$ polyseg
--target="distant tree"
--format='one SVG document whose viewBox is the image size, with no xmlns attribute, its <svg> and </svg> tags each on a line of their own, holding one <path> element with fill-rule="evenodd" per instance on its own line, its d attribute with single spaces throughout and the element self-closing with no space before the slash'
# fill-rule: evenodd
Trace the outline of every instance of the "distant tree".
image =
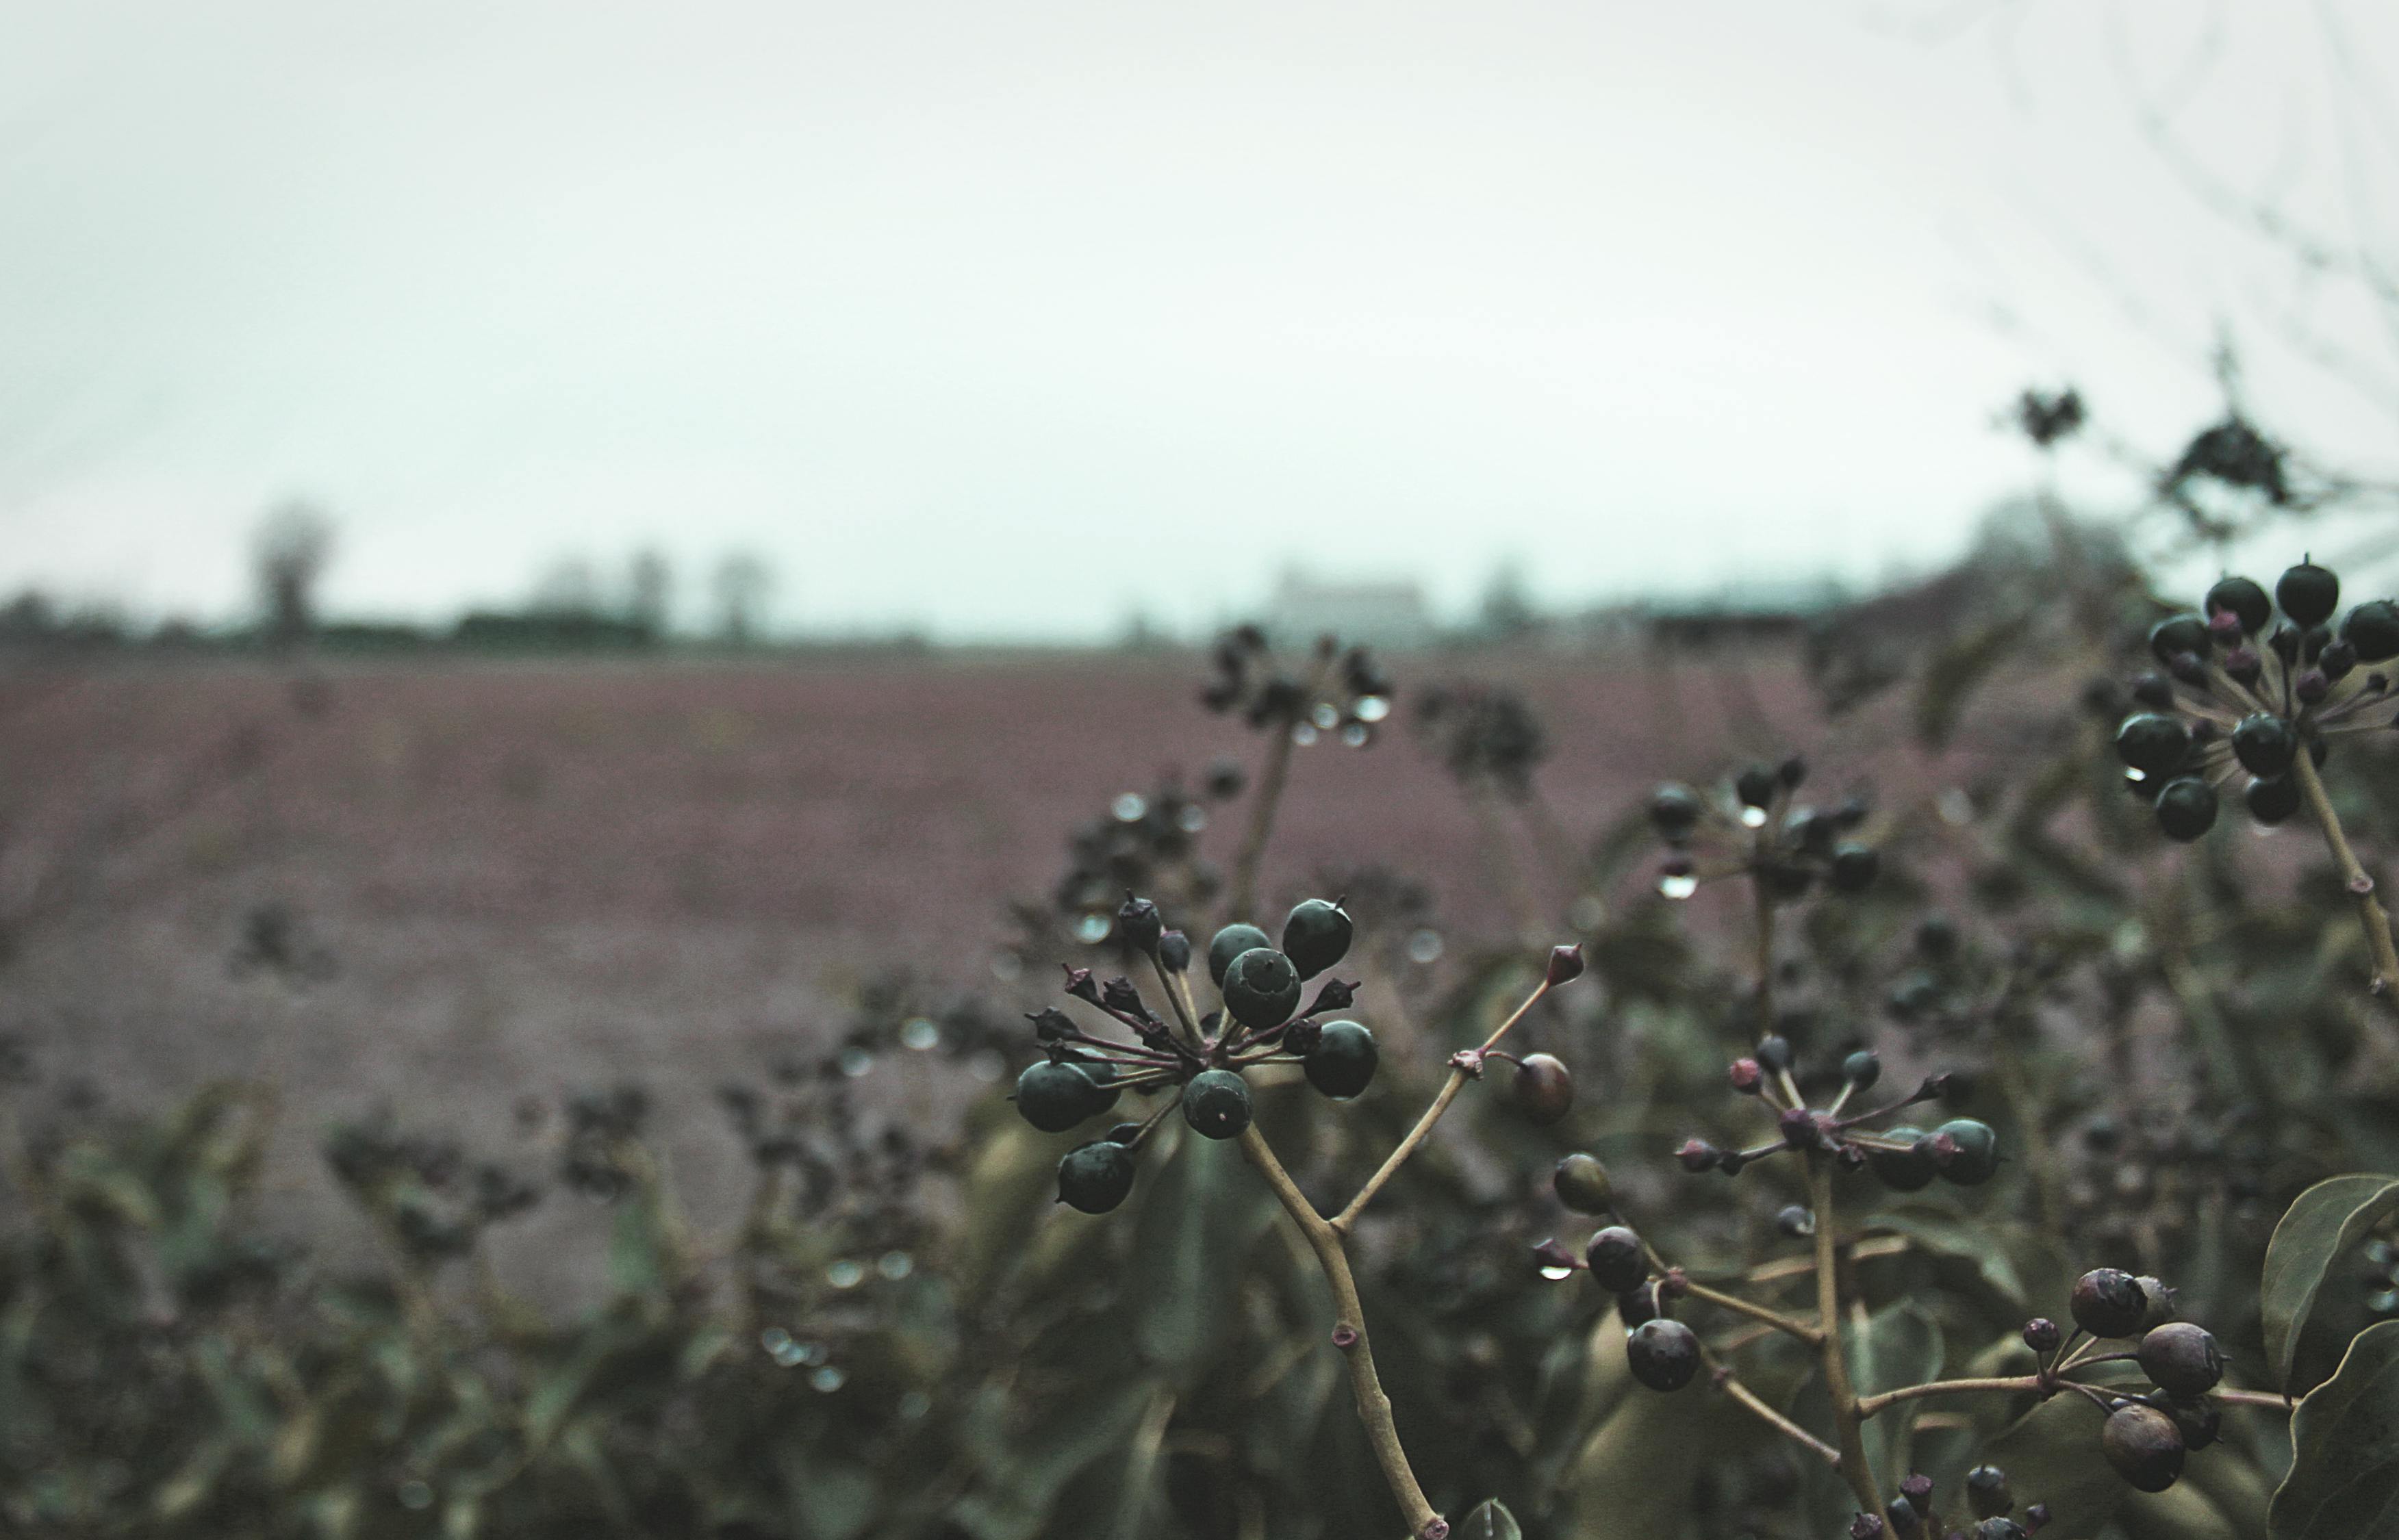
<svg viewBox="0 0 2399 1540">
<path fill-rule="evenodd" d="M 310 635 L 316 624 L 315 591 L 332 552 L 333 528 L 329 517 L 312 504 L 294 499 L 277 507 L 266 516 L 253 540 L 253 555 L 264 637 L 277 647 L 297 646 Z"/>
<path fill-rule="evenodd" d="M 1479 603 L 1478 628 L 1485 637 L 1501 642 L 1518 639 L 1538 628 L 1541 618 L 1530 594 L 1522 567 L 1511 560 L 1496 568 Z"/>
<path fill-rule="evenodd" d="M 672 575 L 668 558 L 654 548 L 645 548 L 633 554 L 629 568 L 626 618 L 638 630 L 652 641 L 664 637 L 671 627 Z"/>
<path fill-rule="evenodd" d="M 555 617 L 590 617 L 602 611 L 600 581 L 590 561 L 578 555 L 561 558 L 546 570 L 535 585 L 531 609 L 535 614 Z"/>
<path fill-rule="evenodd" d="M 753 552 L 729 553 L 719 564 L 712 582 L 722 641 L 740 647 L 757 642 L 764 629 L 767 603 L 773 586 L 773 574 L 767 563 Z"/>
</svg>

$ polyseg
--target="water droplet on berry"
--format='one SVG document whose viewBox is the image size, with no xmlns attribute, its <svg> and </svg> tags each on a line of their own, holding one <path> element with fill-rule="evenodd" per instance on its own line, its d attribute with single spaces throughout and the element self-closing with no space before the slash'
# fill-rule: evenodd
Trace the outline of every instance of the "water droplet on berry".
<svg viewBox="0 0 2399 1540">
<path fill-rule="evenodd" d="M 1767 823 L 1769 816 L 1766 809 L 1754 806 L 1745 806 L 1741 810 L 1740 820 L 1743 826 L 1752 829 L 1761 828 Z"/>
<path fill-rule="evenodd" d="M 1571 1277 L 1575 1269 L 1565 1266 L 1542 1266 L 1538 1270 L 1539 1277 L 1550 1281 L 1561 1281 Z"/>
<path fill-rule="evenodd" d="M 1345 745 L 1353 748 L 1362 748 L 1371 740 L 1371 732 L 1363 723 L 1352 723 L 1342 730 L 1341 738 Z"/>
<path fill-rule="evenodd" d="M 1385 696 L 1370 695 L 1359 697 L 1352 707 L 1352 713 L 1359 722 L 1369 723 L 1379 723 L 1389 715 L 1390 702 Z"/>
<path fill-rule="evenodd" d="M 1077 922 L 1076 934 L 1078 939 L 1088 944 L 1096 944 L 1105 939 L 1112 928 L 1112 920 L 1105 914 L 1090 913 L 1083 916 Z"/>
<path fill-rule="evenodd" d="M 918 1017 L 908 1020 L 901 1028 L 900 1038 L 903 1046 L 912 1050 L 921 1052 L 929 1050 L 937 1047 L 940 1041 L 940 1031 L 936 1023 L 926 1018 Z"/>
<path fill-rule="evenodd" d="M 1669 899 L 1680 900 L 1688 898 L 1695 893 L 1699 885 L 1696 878 L 1687 874 L 1671 874 L 1660 878 L 1658 890 Z"/>
<path fill-rule="evenodd" d="M 1320 730 L 1332 731 L 1341 721 L 1341 714 L 1337 708 L 1327 702 L 1318 704 L 1310 713 L 1312 722 Z"/>
<path fill-rule="evenodd" d="M 1318 729 L 1311 723 L 1302 722 L 1294 725 L 1291 732 L 1291 740 L 1295 746 L 1304 748 L 1312 746 L 1319 738 Z"/>
<path fill-rule="evenodd" d="M 872 1071 L 874 1065 L 874 1056 L 863 1047 L 852 1047 L 843 1050 L 838 1059 L 838 1067 L 844 1076 L 854 1079 L 861 1078 Z"/>
<path fill-rule="evenodd" d="M 1441 957 L 1444 942 L 1439 933 L 1429 928 L 1421 928 L 1411 934 L 1406 944 L 1407 954 L 1412 962 L 1428 965 Z"/>
<path fill-rule="evenodd" d="M 839 1390 L 847 1380 L 846 1372 L 837 1367 L 828 1365 L 816 1370 L 809 1378 L 810 1386 L 820 1393 L 831 1393 Z"/>
<path fill-rule="evenodd" d="M 833 1288 L 846 1290 L 857 1286 L 864 1278 L 864 1268 L 858 1262 L 848 1259 L 838 1259 L 828 1264 L 825 1270 L 826 1280 Z"/>
<path fill-rule="evenodd" d="M 1147 812 L 1147 801 L 1138 793 L 1128 791 L 1118 796 L 1111 804 L 1111 811 L 1115 818 L 1121 822 L 1131 823 L 1139 821 Z"/>
<path fill-rule="evenodd" d="M 881 1277 L 888 1280 L 898 1281 L 905 1278 L 913 1273 L 914 1263 L 912 1256 L 904 1251 L 894 1250 L 886 1253 L 877 1260 L 876 1270 Z"/>
</svg>

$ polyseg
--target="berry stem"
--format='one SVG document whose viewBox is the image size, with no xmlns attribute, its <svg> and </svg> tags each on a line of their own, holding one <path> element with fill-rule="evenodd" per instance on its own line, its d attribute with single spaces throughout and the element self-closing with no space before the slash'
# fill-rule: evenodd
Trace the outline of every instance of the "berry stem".
<svg viewBox="0 0 2399 1540">
<path fill-rule="evenodd" d="M 1454 1056 L 1449 1075 L 1424 1114 L 1352 1199 L 1329 1223 L 1335 1236 L 1347 1235 L 1366 1205 L 1424 1141 L 1468 1080 L 1479 1074 L 1481 1060 L 1549 992 L 1550 985 L 1545 977 L 1527 998 L 1475 1049 Z"/>
<path fill-rule="evenodd" d="M 1149 956 L 1162 990 L 1178 1020 L 1193 1047 L 1203 1048 L 1208 1045 L 1180 985 L 1181 979 L 1167 969 L 1154 949 Z"/>
<path fill-rule="evenodd" d="M 2373 961 L 2374 976 L 2368 990 L 2389 1009 L 2399 1010 L 2399 947 L 2395 945 L 2390 919 L 2376 895 L 2375 886 L 2348 841 L 2309 751 L 2303 745 L 2293 760 L 2293 769 L 2303 796 L 2323 832 L 2357 912 Z"/>
<path fill-rule="evenodd" d="M 1882 1506 L 1862 1436 L 1862 1412 L 1850 1380 L 1841 1336 L 1838 1263 L 1832 1163 L 1822 1152 L 1810 1151 L 1807 1156 L 1811 1206 L 1815 1220 L 1814 1250 L 1820 1326 L 1825 1378 L 1837 1435 L 1841 1471 L 1864 1512 L 1880 1513 Z"/>
<path fill-rule="evenodd" d="M 1376 1374 L 1364 1321 L 1362 1306 L 1344 1247 L 1342 1233 L 1315 1211 L 1253 1122 L 1239 1136 L 1240 1148 L 1309 1242 L 1335 1298 L 1336 1327 L 1342 1351 L 1349 1364 L 1354 1400 L 1377 1461 L 1412 1534 L 1445 1534 L 1447 1527 L 1425 1495 L 1410 1466 L 1393 1422 L 1390 1401 Z"/>
<path fill-rule="evenodd" d="M 1755 860 L 1752 865 L 1751 879 L 1756 920 L 1756 965 L 1757 1036 L 1761 1043 L 1774 1034 L 1776 1020 L 1773 983 L 1775 907 L 1763 869 Z M 1777 1082 L 1791 1107 L 1805 1104 L 1795 1078 L 1786 1066 L 1776 1071 Z M 1766 830 L 1758 830 L 1755 844 L 1761 858 L 1767 843 Z"/>
<path fill-rule="evenodd" d="M 1819 1455 L 1834 1469 L 1838 1470 L 1842 1464 L 1840 1452 L 1768 1404 L 1728 1371 L 1720 1370 L 1718 1382 L 1722 1389 L 1738 1403 L 1782 1434 Z"/>
<path fill-rule="evenodd" d="M 1973 1378 L 1930 1382 L 1901 1387 L 1860 1399 L 1856 1404 L 1860 1419 L 1870 1418 L 1888 1406 L 1905 1401 L 1949 1394 L 2040 1392 L 2049 1388 L 2040 1374 L 2019 1376 Z"/>
<path fill-rule="evenodd" d="M 2232 1389 L 2220 1386 L 2210 1393 L 2215 1398 L 2226 1404 L 2246 1406 L 2290 1412 L 2294 1404 L 2291 1398 L 2280 1393 Z"/>
<path fill-rule="evenodd" d="M 1689 1297 L 1706 1302 L 1730 1312 L 1743 1316 L 1794 1337 L 1812 1346 L 1822 1345 L 1823 1334 L 1819 1329 L 1806 1322 L 1735 1295 L 1690 1281 L 1686 1277 L 1683 1287 Z"/>
</svg>

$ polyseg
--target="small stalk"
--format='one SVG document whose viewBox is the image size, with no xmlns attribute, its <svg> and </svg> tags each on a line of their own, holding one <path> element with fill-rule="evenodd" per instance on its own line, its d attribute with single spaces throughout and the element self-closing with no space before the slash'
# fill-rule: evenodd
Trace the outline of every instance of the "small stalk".
<svg viewBox="0 0 2399 1540">
<path fill-rule="evenodd" d="M 2368 991 L 2389 1010 L 2399 1011 L 2399 945 L 2395 945 L 2391 922 L 2376 893 L 2376 886 L 2351 846 L 2306 746 L 2302 744 L 2293 760 L 2293 768 L 2305 801 L 2321 829 L 2353 904 L 2372 957 L 2374 973 Z"/>
<path fill-rule="evenodd" d="M 1814 1253 L 1824 1373 L 1837 1430 L 1841 1471 L 1860 1503 L 1861 1511 L 1878 1515 L 1883 1509 L 1862 1436 L 1862 1413 L 1850 1379 L 1842 1343 L 1832 1164 L 1823 1154 L 1811 1150 L 1807 1155 L 1811 1204 L 1815 1218 Z"/>
</svg>

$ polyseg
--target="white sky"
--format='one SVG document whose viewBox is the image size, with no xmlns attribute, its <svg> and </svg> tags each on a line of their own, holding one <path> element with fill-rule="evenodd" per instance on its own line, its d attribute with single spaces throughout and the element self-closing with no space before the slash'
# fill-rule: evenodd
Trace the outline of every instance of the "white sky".
<svg viewBox="0 0 2399 1540">
<path fill-rule="evenodd" d="M 2390 335 L 2206 211 L 2141 135 L 2124 69 L 2163 92 L 2208 163 L 2345 238 L 2393 229 L 2383 204 L 2399 187 L 2399 8 L 2357 0 L 1934 5 L 1733 0 L 1554 3 L 694 3 L 0 0 L 0 582 L 223 619 L 245 603 L 247 535 L 269 502 L 305 493 L 339 519 L 334 608 L 433 618 L 527 593 L 541 568 L 578 553 L 612 568 L 644 542 L 671 553 L 696 611 L 702 569 L 737 546 L 777 563 L 784 620 L 819 630 L 921 624 L 948 636 L 1102 636 L 1138 606 L 1169 625 L 1200 626 L 1264 593 L 1281 566 L 1414 577 L 1459 608 L 1511 558 L 1549 601 L 1827 573 L 1862 580 L 1953 554 L 1989 501 L 2026 484 L 2031 458 L 1991 418 L 2028 381 L 2079 380 L 2111 429 L 2162 457 L 2216 408 L 2203 357 L 2220 319 L 2248 346 L 2254 408 L 2311 451 L 2391 474 L 2399 408 L 2338 383 L 2271 339 L 2294 305 L 2386 375 L 2399 376 Z M 2089 454 L 2075 485 L 2103 501 L 2130 493 Z"/>
</svg>

